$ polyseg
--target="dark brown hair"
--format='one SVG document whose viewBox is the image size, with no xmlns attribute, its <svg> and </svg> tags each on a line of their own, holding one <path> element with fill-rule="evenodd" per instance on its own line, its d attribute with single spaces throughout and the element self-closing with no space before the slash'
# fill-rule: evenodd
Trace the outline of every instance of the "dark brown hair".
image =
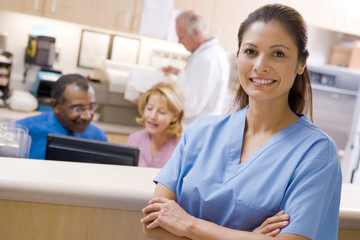
<svg viewBox="0 0 360 240">
<path fill-rule="evenodd" d="M 283 25 L 290 35 L 293 38 L 298 49 L 298 62 L 305 62 L 309 55 L 307 48 L 306 50 L 307 40 L 307 32 L 306 25 L 301 15 L 297 11 L 290 7 L 280 4 L 268 4 L 256 10 L 249 15 L 245 21 L 241 23 L 238 33 L 238 55 L 242 42 L 244 33 L 248 29 L 250 25 L 256 22 L 264 22 L 277 21 Z M 312 121 L 312 92 L 310 78 L 308 69 L 305 65 L 304 73 L 296 76 L 294 83 L 289 93 L 288 102 L 290 107 L 293 112 L 307 114 Z M 248 96 L 240 85 L 234 100 L 234 105 L 239 110 L 247 106 L 249 102 Z"/>
</svg>

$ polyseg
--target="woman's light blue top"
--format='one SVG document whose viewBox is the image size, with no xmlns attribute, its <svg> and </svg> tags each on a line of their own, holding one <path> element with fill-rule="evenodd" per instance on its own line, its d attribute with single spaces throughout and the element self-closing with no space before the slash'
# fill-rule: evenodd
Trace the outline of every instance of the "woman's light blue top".
<svg viewBox="0 0 360 240">
<path fill-rule="evenodd" d="M 239 163 L 241 154 L 247 107 L 240 111 L 229 115 L 203 117 L 187 128 L 171 158 L 158 175 L 154 181 L 162 183 L 176 194 L 177 201 L 187 212 L 196 217 L 207 220 L 226 227 L 242 230 L 251 231 L 269 217 L 284 209 L 286 213 L 290 214 L 290 223 L 280 233 L 292 233 L 318 240 L 337 240 L 339 209 L 342 179 L 336 146 L 333 140 L 310 122 L 305 116 L 300 116 L 299 120 L 279 132 L 262 146 L 243 163 Z"/>
</svg>

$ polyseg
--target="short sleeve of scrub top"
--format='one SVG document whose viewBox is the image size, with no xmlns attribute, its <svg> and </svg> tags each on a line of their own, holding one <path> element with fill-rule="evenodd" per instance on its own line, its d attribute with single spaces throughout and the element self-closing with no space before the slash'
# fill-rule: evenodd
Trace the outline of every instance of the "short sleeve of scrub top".
<svg viewBox="0 0 360 240">
<path fill-rule="evenodd" d="M 247 231 L 251 231 L 269 217 L 282 210 L 291 215 L 290 224 L 280 232 L 298 234 L 313 239 L 337 239 L 338 220 L 341 186 L 341 173 L 335 144 L 330 138 L 310 122 L 305 116 L 301 116 L 297 122 L 282 130 L 262 146 L 243 163 L 239 165 L 247 108 L 229 115 L 202 117 L 190 126 L 186 130 L 171 158 L 153 181 L 162 183 L 175 193 L 180 206 L 191 215 L 229 228 Z"/>
</svg>

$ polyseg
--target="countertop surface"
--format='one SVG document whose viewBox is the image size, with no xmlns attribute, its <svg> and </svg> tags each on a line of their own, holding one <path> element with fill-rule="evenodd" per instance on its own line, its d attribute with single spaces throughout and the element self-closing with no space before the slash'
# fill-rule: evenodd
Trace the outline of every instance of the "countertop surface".
<svg viewBox="0 0 360 240">
<path fill-rule="evenodd" d="M 101 122 L 97 121 L 92 121 L 93 124 L 99 127 L 108 133 L 126 134 L 130 134 L 135 132 L 138 131 L 143 128 L 142 126 L 122 125 L 110 123 Z M 15 120 L 17 120 L 28 117 L 40 114 L 41 112 L 37 111 L 27 112 L 19 111 L 15 111 L 8 108 L 1 108 L 0 106 L 0 117 L 7 118 Z"/>
<path fill-rule="evenodd" d="M 0 157 L 0 199 L 24 201 L 93 207 L 116 209 L 134 210 L 137 211 L 142 209 L 150 199 L 155 188 L 155 183 L 152 181 L 160 169 L 113 165 L 44 160 L 36 160 Z"/>
<path fill-rule="evenodd" d="M 82 206 L 140 211 L 147 203 L 155 189 L 155 185 L 152 181 L 160 169 L 100 164 L 64 162 L 60 161 L 22 159 L 14 158 L 0 158 L 0 199 L 24 201 Z M 360 229 L 360 185 L 348 184 L 343 184 L 340 211 L 340 228 Z"/>
<path fill-rule="evenodd" d="M 343 184 L 342 187 L 342 191 L 340 207 L 340 215 L 339 217 L 340 221 L 339 223 L 340 227 L 344 228 L 353 229 L 360 229 L 360 185 L 356 184 Z"/>
</svg>

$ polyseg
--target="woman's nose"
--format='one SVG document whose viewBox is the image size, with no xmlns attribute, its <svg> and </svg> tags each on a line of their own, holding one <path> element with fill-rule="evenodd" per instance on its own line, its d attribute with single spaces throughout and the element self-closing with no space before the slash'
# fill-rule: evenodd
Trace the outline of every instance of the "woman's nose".
<svg viewBox="0 0 360 240">
<path fill-rule="evenodd" d="M 156 112 L 154 109 L 152 112 L 151 110 L 150 117 L 152 119 L 156 118 Z"/>
<path fill-rule="evenodd" d="M 270 67 L 269 64 L 269 63 L 268 59 L 264 56 L 259 56 L 256 60 L 255 65 L 254 63 L 254 68 L 256 72 L 268 72 Z"/>
</svg>

